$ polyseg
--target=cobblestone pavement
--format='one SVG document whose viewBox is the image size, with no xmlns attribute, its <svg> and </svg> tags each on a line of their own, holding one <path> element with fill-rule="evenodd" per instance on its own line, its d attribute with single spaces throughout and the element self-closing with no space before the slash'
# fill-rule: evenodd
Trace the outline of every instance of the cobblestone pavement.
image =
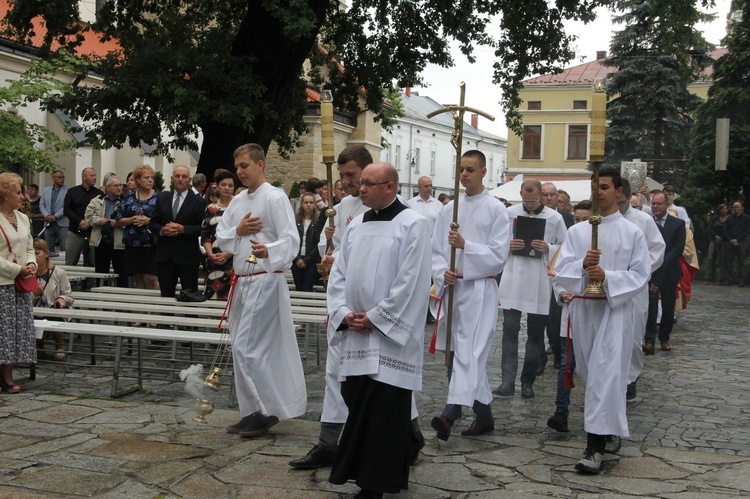
<svg viewBox="0 0 750 499">
<path fill-rule="evenodd" d="M 582 424 L 582 388 L 573 391 L 569 434 L 559 434 L 546 428 L 546 420 L 554 411 L 555 375 L 550 367 L 535 383 L 536 399 L 505 398 L 493 401 L 496 431 L 478 438 L 460 437 L 460 430 L 469 424 L 468 418 L 458 422 L 449 441 L 439 443 L 428 423 L 442 407 L 447 389 L 442 358 L 427 355 L 424 376 L 425 390 L 417 395 L 421 423 L 427 442 L 418 464 L 412 468 L 409 488 L 401 498 L 590 497 L 594 496 L 692 498 L 750 495 L 750 396 L 746 387 L 750 374 L 750 291 L 746 288 L 708 286 L 696 282 L 691 308 L 680 313 L 673 335 L 673 351 L 648 357 L 635 402 L 627 405 L 631 434 L 617 455 L 607 455 L 601 476 L 580 475 L 572 469 L 586 444 Z M 62 368 L 46 362 L 39 367 L 36 382 L 23 381 L 24 370 L 17 374 L 25 390 L 17 395 L 0 394 L 0 497 L 180 497 L 327 498 L 345 497 L 357 491 L 356 485 L 334 486 L 327 482 L 328 470 L 300 471 L 289 469 L 287 461 L 305 454 L 316 441 L 323 389 L 322 370 L 308 374 L 309 411 L 305 417 L 279 423 L 266 438 L 244 439 L 225 433 L 223 427 L 236 421 L 239 413 L 228 405 L 228 388 L 218 394 L 216 411 L 206 417 L 208 424 L 194 423 L 193 399 L 184 392 L 183 383 L 152 375 L 141 392 L 116 400 L 108 398 L 111 378 L 103 369 Z M 489 368 L 492 385 L 499 383 L 500 338 L 498 333 Z"/>
</svg>

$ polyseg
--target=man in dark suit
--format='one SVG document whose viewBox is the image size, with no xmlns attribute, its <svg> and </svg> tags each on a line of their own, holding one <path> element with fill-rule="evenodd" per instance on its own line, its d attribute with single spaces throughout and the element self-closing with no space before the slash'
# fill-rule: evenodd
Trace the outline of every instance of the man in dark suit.
<svg viewBox="0 0 750 499">
<path fill-rule="evenodd" d="M 183 289 L 198 290 L 198 272 L 201 256 L 199 241 L 206 205 L 204 199 L 192 192 L 190 172 L 186 166 L 178 166 L 174 169 L 171 179 L 174 192 L 165 192 L 160 194 L 156 202 L 154 215 L 151 219 L 149 226 L 152 233 L 159 235 L 155 260 L 158 265 L 158 277 L 162 297 L 174 297 L 178 277 Z"/>
<path fill-rule="evenodd" d="M 653 273 L 649 286 L 649 307 L 645 339 L 643 350 L 646 355 L 653 354 L 655 350 L 654 346 L 657 332 L 656 322 L 658 311 L 658 302 L 661 297 L 662 304 L 662 317 L 659 326 L 658 335 L 662 351 L 670 351 L 672 348 L 669 342 L 674 320 L 675 301 L 677 285 L 682 276 L 682 271 L 679 258 L 683 253 L 686 240 L 686 232 L 685 223 L 681 220 L 668 214 L 669 203 L 663 192 L 652 195 L 651 202 L 651 207 L 653 215 L 666 244 L 664 259 L 662 266 Z"/>
</svg>

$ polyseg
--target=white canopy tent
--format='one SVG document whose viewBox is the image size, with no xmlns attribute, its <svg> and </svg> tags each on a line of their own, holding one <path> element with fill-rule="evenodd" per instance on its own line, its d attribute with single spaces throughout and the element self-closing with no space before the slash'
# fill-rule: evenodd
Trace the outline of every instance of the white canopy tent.
<svg viewBox="0 0 750 499">
<path fill-rule="evenodd" d="M 552 181 L 558 190 L 564 190 L 570 195 L 572 205 L 585 199 L 590 199 L 591 189 L 591 183 L 589 179 L 584 180 Z M 520 192 L 523 179 L 520 174 L 511 181 L 489 191 L 491 195 L 498 198 L 503 198 L 513 204 L 522 202 Z M 662 189 L 663 185 L 650 178 L 647 178 L 649 190 Z"/>
</svg>

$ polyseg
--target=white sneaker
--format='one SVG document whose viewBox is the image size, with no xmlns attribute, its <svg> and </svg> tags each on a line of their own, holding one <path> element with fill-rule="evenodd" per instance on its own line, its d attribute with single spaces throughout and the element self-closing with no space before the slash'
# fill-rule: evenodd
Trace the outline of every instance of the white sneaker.
<svg viewBox="0 0 750 499">
<path fill-rule="evenodd" d="M 594 474 L 598 474 L 601 470 L 601 466 L 603 459 L 603 454 L 596 452 L 592 449 L 586 449 L 584 453 L 584 457 L 575 465 L 575 469 L 582 472 Z"/>
<path fill-rule="evenodd" d="M 614 454 L 618 452 L 622 446 L 622 442 L 621 437 L 614 435 L 608 435 L 606 438 L 606 442 L 604 451 L 605 453 Z"/>
</svg>

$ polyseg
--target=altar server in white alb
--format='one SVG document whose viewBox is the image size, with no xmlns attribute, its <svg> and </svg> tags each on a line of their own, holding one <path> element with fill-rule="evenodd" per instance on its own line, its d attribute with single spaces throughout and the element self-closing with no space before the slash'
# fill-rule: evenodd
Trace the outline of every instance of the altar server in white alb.
<svg viewBox="0 0 750 499">
<path fill-rule="evenodd" d="M 623 177 L 622 182 L 623 190 L 622 194 L 618 199 L 618 209 L 625 219 L 639 227 L 645 236 L 649 252 L 651 265 L 650 274 L 656 271 L 662 264 L 664 259 L 666 244 L 652 216 L 632 207 L 629 201 L 632 194 L 630 182 Z M 646 329 L 649 300 L 648 285 L 634 298 L 633 316 L 634 328 L 633 351 L 626 395 L 627 401 L 635 398 L 637 394 L 637 380 L 643 370 L 644 362 L 644 355 L 642 347 Z"/>
<path fill-rule="evenodd" d="M 328 338 L 328 347 L 326 359 L 326 380 L 318 443 L 303 457 L 290 461 L 289 465 L 298 469 L 315 469 L 332 465 L 338 446 L 338 440 L 349 412 L 341 395 L 341 385 L 339 381 L 339 373 L 340 345 L 331 345 L 336 329 L 329 323 L 327 330 Z M 318 247 L 320 253 L 323 257 L 322 263 L 332 263 L 338 255 L 341 243 L 342 236 L 348 225 L 354 218 L 369 209 L 361 202 L 359 182 L 363 169 L 374 161 L 371 154 L 363 145 L 352 145 L 345 148 L 337 157 L 337 165 L 342 187 L 349 193 L 335 207 L 334 228 L 327 225 L 321 235 Z M 332 250 L 328 251 L 328 241 L 332 242 Z"/>
<path fill-rule="evenodd" d="M 242 421 L 227 427 L 228 433 L 236 433 L 243 437 L 256 437 L 264 434 L 281 419 L 293 418 L 304 414 L 306 410 L 306 394 L 305 381 L 292 320 L 289 290 L 284 273 L 290 267 L 299 247 L 299 237 L 290 203 L 284 192 L 266 182 L 264 177 L 265 157 L 263 148 L 256 144 L 244 144 L 233 153 L 238 178 L 248 189 L 234 198 L 219 222 L 216 234 L 219 248 L 234 255 L 234 268 L 236 276 L 230 301 L 229 321 L 233 355 L 235 384 Z M 253 264 L 246 261 L 251 254 L 257 258 L 257 263 Z"/>
<path fill-rule="evenodd" d="M 329 321 L 337 330 L 332 343 L 340 343 L 340 370 L 341 392 L 349 411 L 329 481 L 337 485 L 353 479 L 362 489 L 358 497 L 381 497 L 383 493 L 398 493 L 408 486 L 412 392 L 421 389 L 425 321 L 429 296 L 430 264 L 429 224 L 426 219 L 407 207 L 396 198 L 398 175 L 394 167 L 386 163 L 373 163 L 363 170 L 360 181 L 360 194 L 363 203 L 372 209 L 352 220 L 344 233 L 340 249 L 332 267 L 328 291 Z"/>
<path fill-rule="evenodd" d="M 600 174 L 598 200 L 602 223 L 598 227 L 598 250 L 591 250 L 592 225 L 584 223 L 575 225 L 569 229 L 554 269 L 559 286 L 576 294 L 568 309 L 578 374 L 585 384 L 584 417 L 584 428 L 587 433 L 587 445 L 583 458 L 576 465 L 577 470 L 589 473 L 598 473 L 601 469 L 607 434 L 625 437 L 629 436 L 625 395 L 633 347 L 633 300 L 648 282 L 651 266 L 651 262 L 646 241 L 642 231 L 623 217 L 618 210 L 617 200 L 622 190 L 621 177 L 617 171 L 605 171 Z M 604 296 L 594 298 L 581 296 L 590 279 L 603 282 Z"/>
<path fill-rule="evenodd" d="M 436 347 L 445 350 L 447 328 L 448 284 L 454 285 L 454 294 L 451 339 L 451 362 L 447 403 L 442 414 L 433 418 L 431 424 L 440 440 L 448 440 L 453 424 L 462 416 L 462 406 L 472 407 L 476 418 L 461 434 L 465 436 L 479 435 L 495 430 L 490 404 L 493 399 L 486 371 L 486 367 L 498 314 L 497 299 L 498 286 L 494 277 L 503 270 L 509 249 L 510 226 L 506 206 L 489 194 L 481 182 L 486 173 L 486 158 L 480 151 L 473 150 L 462 154 L 460 180 L 466 192 L 459 200 L 458 211 L 459 231 L 450 230 L 453 217 L 453 202 L 449 202 L 438 216 L 432 242 L 432 274 L 437 296 L 443 298 Z M 456 248 L 455 272 L 450 269 L 451 246 Z M 433 314 L 437 316 L 437 311 L 432 303 Z"/>
</svg>

